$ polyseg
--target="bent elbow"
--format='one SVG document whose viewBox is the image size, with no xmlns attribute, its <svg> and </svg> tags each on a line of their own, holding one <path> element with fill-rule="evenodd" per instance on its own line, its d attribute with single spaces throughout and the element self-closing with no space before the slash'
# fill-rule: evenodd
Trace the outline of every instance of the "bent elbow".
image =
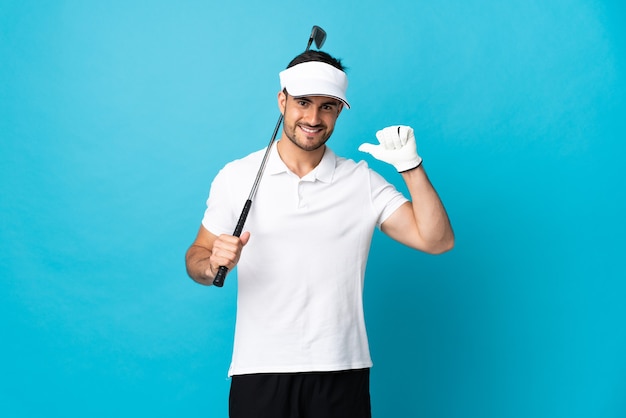
<svg viewBox="0 0 626 418">
<path fill-rule="evenodd" d="M 432 255 L 440 255 L 449 251 L 454 248 L 454 236 L 449 238 L 438 242 L 430 246 L 426 250 L 426 252 Z"/>
<path fill-rule="evenodd" d="M 438 255 L 451 251 L 454 247 L 454 240 L 450 240 L 445 246 L 439 248 L 438 251 L 435 252 L 434 255 Z"/>
</svg>

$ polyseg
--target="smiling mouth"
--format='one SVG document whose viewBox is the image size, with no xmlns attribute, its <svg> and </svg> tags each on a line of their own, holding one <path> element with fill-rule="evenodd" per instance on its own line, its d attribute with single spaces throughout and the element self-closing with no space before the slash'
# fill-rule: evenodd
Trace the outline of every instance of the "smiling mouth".
<svg viewBox="0 0 626 418">
<path fill-rule="evenodd" d="M 320 127 L 314 127 L 299 125 L 299 128 L 306 134 L 310 135 L 314 135 L 320 133 L 323 129 Z"/>
</svg>

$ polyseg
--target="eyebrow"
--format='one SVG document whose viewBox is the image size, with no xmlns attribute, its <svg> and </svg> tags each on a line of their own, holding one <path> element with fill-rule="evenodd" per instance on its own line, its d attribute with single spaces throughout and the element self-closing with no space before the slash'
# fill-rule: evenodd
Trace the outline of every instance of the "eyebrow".
<svg viewBox="0 0 626 418">
<path fill-rule="evenodd" d="M 321 106 L 328 105 L 338 106 L 340 105 L 340 101 L 335 99 L 329 98 L 329 100 L 320 104 Z M 305 101 L 309 103 L 312 103 L 312 99 L 311 101 L 307 96 L 296 97 L 292 96 L 295 100 Z"/>
</svg>

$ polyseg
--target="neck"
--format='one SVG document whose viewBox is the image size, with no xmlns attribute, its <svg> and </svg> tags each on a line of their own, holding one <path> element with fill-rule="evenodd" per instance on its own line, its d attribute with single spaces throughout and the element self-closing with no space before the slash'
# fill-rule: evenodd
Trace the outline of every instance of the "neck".
<svg viewBox="0 0 626 418">
<path fill-rule="evenodd" d="M 301 178 L 313 170 L 321 161 L 326 149 L 326 144 L 315 150 L 309 151 L 301 149 L 294 144 L 284 135 L 283 135 L 277 144 L 277 149 L 281 159 L 289 169 L 291 171 L 299 177 Z"/>
</svg>

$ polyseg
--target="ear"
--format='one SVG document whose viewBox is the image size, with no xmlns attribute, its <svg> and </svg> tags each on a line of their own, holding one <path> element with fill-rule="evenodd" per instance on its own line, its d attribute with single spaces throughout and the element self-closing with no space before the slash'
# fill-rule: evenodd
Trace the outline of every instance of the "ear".
<svg viewBox="0 0 626 418">
<path fill-rule="evenodd" d="M 284 117 L 287 98 L 285 93 L 282 91 L 281 90 L 278 94 L 277 101 L 279 110 Z"/>
</svg>

